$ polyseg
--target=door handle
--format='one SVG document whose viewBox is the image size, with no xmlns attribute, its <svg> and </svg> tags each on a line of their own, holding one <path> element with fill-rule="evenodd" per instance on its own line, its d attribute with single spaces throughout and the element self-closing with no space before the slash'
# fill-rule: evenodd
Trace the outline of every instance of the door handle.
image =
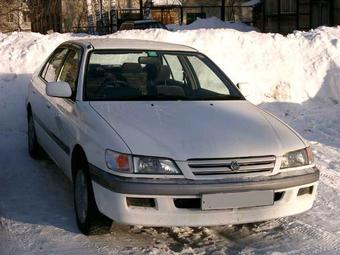
<svg viewBox="0 0 340 255">
<path fill-rule="evenodd" d="M 49 103 L 47 103 L 46 106 L 49 110 L 51 108 L 51 104 Z"/>
</svg>

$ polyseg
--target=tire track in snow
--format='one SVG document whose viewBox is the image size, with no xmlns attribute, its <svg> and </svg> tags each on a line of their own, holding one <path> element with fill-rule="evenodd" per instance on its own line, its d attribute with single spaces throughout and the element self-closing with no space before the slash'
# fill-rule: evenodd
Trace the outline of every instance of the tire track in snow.
<svg viewBox="0 0 340 255">
<path fill-rule="evenodd" d="M 234 226 L 223 229 L 216 228 L 215 231 L 221 236 L 235 243 L 232 250 L 228 249 L 225 251 L 237 254 L 248 254 L 249 252 L 252 254 L 272 254 L 276 252 L 279 254 L 281 253 L 288 254 L 338 254 L 340 251 L 340 242 L 339 237 L 332 233 L 320 229 L 320 228 L 305 223 L 295 217 L 289 217 L 258 224 L 253 224 Z"/>
</svg>

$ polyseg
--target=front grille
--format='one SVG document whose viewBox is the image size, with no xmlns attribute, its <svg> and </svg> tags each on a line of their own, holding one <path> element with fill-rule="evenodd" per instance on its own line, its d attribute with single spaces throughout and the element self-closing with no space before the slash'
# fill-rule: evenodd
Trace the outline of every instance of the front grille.
<svg viewBox="0 0 340 255">
<path fill-rule="evenodd" d="M 274 168 L 276 159 L 275 156 L 263 156 L 261 157 L 254 157 L 238 158 L 216 159 L 192 159 L 188 160 L 188 165 L 194 175 L 198 176 L 221 175 L 248 174 L 246 173 L 257 173 L 272 172 Z"/>
</svg>

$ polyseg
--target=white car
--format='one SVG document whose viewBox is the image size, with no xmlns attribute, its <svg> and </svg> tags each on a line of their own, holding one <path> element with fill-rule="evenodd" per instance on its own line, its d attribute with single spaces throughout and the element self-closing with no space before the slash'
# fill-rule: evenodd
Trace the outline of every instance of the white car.
<svg viewBox="0 0 340 255">
<path fill-rule="evenodd" d="M 27 108 L 29 154 L 37 159 L 43 149 L 73 182 L 75 209 L 78 227 L 86 235 L 96 223 L 98 217 L 105 216 L 119 223 L 149 226 L 206 226 L 257 222 L 301 213 L 311 208 L 315 199 L 320 172 L 315 166 L 310 146 L 304 139 L 285 123 L 247 101 L 238 89 L 210 59 L 195 49 L 185 46 L 158 42 L 115 39 L 86 39 L 66 42 L 59 46 L 33 76 L 29 86 Z"/>
</svg>

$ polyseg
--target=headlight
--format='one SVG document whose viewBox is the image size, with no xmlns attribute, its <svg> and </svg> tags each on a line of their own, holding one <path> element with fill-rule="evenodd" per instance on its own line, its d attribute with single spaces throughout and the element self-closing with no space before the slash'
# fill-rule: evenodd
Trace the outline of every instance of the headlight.
<svg viewBox="0 0 340 255">
<path fill-rule="evenodd" d="M 134 173 L 143 174 L 159 174 L 172 175 L 176 175 L 181 174 L 180 170 L 177 167 L 173 161 L 168 159 L 155 158 L 151 157 L 134 157 Z"/>
<path fill-rule="evenodd" d="M 106 150 L 105 157 L 107 167 L 112 170 L 124 173 L 131 173 L 132 171 L 132 160 L 130 155 L 118 153 L 110 150 Z"/>
<path fill-rule="evenodd" d="M 304 149 L 291 152 L 288 153 L 284 155 L 281 161 L 281 169 L 298 167 L 308 165 L 313 163 L 313 159 L 312 152 L 310 147 Z"/>
</svg>

